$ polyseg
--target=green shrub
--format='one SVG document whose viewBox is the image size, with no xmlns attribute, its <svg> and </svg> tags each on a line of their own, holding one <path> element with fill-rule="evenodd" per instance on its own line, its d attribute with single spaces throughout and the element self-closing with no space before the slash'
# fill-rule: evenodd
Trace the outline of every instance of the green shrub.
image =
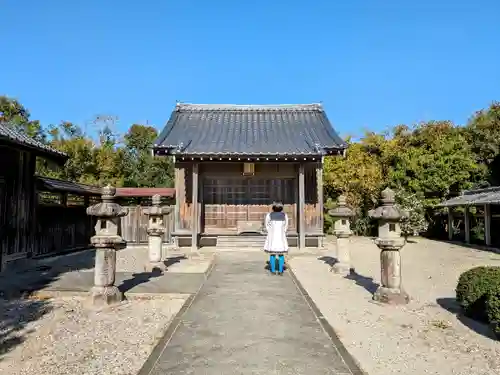
<svg viewBox="0 0 500 375">
<path fill-rule="evenodd" d="M 492 323 L 495 334 L 500 340 L 500 288 L 488 294 L 486 302 L 486 311 L 488 318 L 489 322 Z"/>
<path fill-rule="evenodd" d="M 456 300 L 461 306 L 465 315 L 478 321 L 489 322 L 488 314 L 486 310 L 486 305 L 487 297 L 500 289 L 500 267 L 487 267 L 481 266 L 469 270 L 465 272 L 460 276 L 456 289 Z"/>
</svg>

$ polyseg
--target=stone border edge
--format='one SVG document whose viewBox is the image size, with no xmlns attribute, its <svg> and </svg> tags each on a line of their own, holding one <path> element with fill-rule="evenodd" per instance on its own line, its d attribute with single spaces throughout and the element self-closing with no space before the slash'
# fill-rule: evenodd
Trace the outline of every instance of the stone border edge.
<svg viewBox="0 0 500 375">
<path fill-rule="evenodd" d="M 322 328 L 329 337 L 350 371 L 354 375 L 368 375 L 368 373 L 362 369 L 360 363 L 350 354 L 337 335 L 334 329 L 321 312 L 315 303 L 302 285 L 294 273 L 290 265 L 288 269 L 289 274 L 295 285 L 308 304 Z"/>
<path fill-rule="evenodd" d="M 216 256 L 214 256 L 208 270 L 205 273 L 205 279 L 196 292 L 196 293 L 190 295 L 184 303 L 181 308 L 169 323 L 165 332 L 153 349 L 139 371 L 138 370 L 137 375 L 150 375 L 157 363 L 160 357 L 175 333 L 182 320 L 182 318 L 191 306 L 208 279 L 216 263 Z"/>
</svg>

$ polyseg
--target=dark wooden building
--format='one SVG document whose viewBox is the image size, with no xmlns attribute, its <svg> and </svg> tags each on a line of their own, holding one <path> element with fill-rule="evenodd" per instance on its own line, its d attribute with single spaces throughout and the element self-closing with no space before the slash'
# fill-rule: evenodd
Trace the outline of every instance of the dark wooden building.
<svg viewBox="0 0 500 375">
<path fill-rule="evenodd" d="M 66 155 L 43 144 L 21 133 L 14 130 L 6 124 L 0 124 L 0 271 L 6 263 L 21 258 L 26 258 L 36 245 L 36 212 L 37 200 L 35 171 L 36 165 L 36 156 L 51 159 L 58 163 L 64 163 Z"/>
<path fill-rule="evenodd" d="M 176 196 L 174 236 L 179 244 L 196 247 L 207 244 L 214 245 L 224 237 L 249 234 L 262 235 L 263 220 L 273 201 L 282 201 L 290 219 L 288 233 L 290 246 L 319 246 L 323 237 L 323 198 L 322 165 L 324 156 L 343 154 L 347 144 L 337 135 L 320 104 L 294 105 L 211 105 L 177 104 L 166 126 L 155 142 L 154 151 L 155 155 L 172 155 L 175 159 L 175 182 Z"/>
</svg>

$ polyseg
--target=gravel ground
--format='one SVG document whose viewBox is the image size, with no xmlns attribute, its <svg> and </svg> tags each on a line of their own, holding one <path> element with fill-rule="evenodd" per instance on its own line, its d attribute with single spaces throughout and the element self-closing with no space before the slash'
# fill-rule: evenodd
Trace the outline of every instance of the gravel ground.
<svg viewBox="0 0 500 375">
<path fill-rule="evenodd" d="M 487 327 L 457 315 L 454 299 L 456 282 L 461 272 L 478 265 L 500 265 L 500 255 L 459 246 L 422 239 L 415 239 L 416 243 L 409 243 L 402 249 L 403 279 L 404 287 L 413 300 L 407 306 L 385 306 L 374 303 L 370 298 L 380 279 L 379 249 L 368 238 L 352 238 L 351 243 L 351 259 L 356 271 L 349 279 L 329 272 L 328 256 L 334 257 L 333 244 L 328 244 L 328 251 L 323 252 L 321 257 L 327 257 L 321 261 L 317 256 L 301 256 L 290 259 L 289 263 L 295 274 L 334 329 L 345 346 L 369 375 L 405 374 L 410 375 L 437 374 L 442 375 L 500 375 L 500 342 L 487 337 L 490 333 Z"/>
<path fill-rule="evenodd" d="M 34 300 L 0 301 L 0 375 L 72 375 L 76 374 L 89 375 L 135 375 L 167 328 L 169 322 L 180 309 L 186 297 L 180 295 L 173 297 L 153 297 L 133 299 L 113 307 L 99 310 L 90 307 L 85 297 L 60 297 L 43 300 Z"/>
</svg>

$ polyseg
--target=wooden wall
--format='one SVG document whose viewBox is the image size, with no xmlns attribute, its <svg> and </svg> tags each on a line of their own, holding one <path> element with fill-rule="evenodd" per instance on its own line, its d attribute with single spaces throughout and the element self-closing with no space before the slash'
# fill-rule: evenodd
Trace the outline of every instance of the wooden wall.
<svg viewBox="0 0 500 375">
<path fill-rule="evenodd" d="M 36 157 L 30 153 L 0 145 L 0 187 L 0 230 L 1 264 L 32 254 L 35 250 L 36 214 L 36 197 L 34 176 Z"/>
<path fill-rule="evenodd" d="M 144 206 L 126 206 L 130 213 L 126 216 L 121 218 L 121 228 L 122 236 L 129 244 L 144 244 L 148 242 L 148 236 L 147 232 L 148 222 L 148 217 L 144 212 Z M 173 208 L 171 214 L 165 215 L 163 219 L 165 224 L 166 230 L 165 234 L 163 236 L 163 242 L 168 244 L 171 240 L 171 233 L 173 232 L 174 224 L 173 216 L 174 214 Z"/>
<path fill-rule="evenodd" d="M 95 233 L 94 227 L 96 222 L 96 218 L 86 215 L 86 205 L 71 205 L 39 204 L 37 208 L 37 219 L 36 245 L 33 250 L 33 256 L 50 255 L 55 255 L 64 252 L 88 248 L 90 247 L 90 239 Z"/>
<path fill-rule="evenodd" d="M 298 215 L 297 209 L 298 195 L 298 164 L 294 163 L 278 162 L 255 163 L 255 175 L 246 177 L 242 175 L 243 163 L 233 162 L 199 162 L 199 173 L 198 212 L 200 212 L 199 223 L 200 232 L 208 234 L 227 233 L 233 235 L 236 231 L 236 222 L 241 221 L 254 221 L 263 220 L 273 200 L 281 200 L 290 219 L 289 232 L 297 232 Z M 175 232 L 180 233 L 190 233 L 192 226 L 192 164 L 188 162 L 177 162 L 175 166 L 177 204 L 174 215 L 176 219 Z M 305 167 L 305 203 L 304 208 L 305 230 L 307 234 L 321 234 L 323 227 L 322 199 L 318 199 L 317 168 L 321 167 L 321 163 L 308 163 Z"/>
</svg>

